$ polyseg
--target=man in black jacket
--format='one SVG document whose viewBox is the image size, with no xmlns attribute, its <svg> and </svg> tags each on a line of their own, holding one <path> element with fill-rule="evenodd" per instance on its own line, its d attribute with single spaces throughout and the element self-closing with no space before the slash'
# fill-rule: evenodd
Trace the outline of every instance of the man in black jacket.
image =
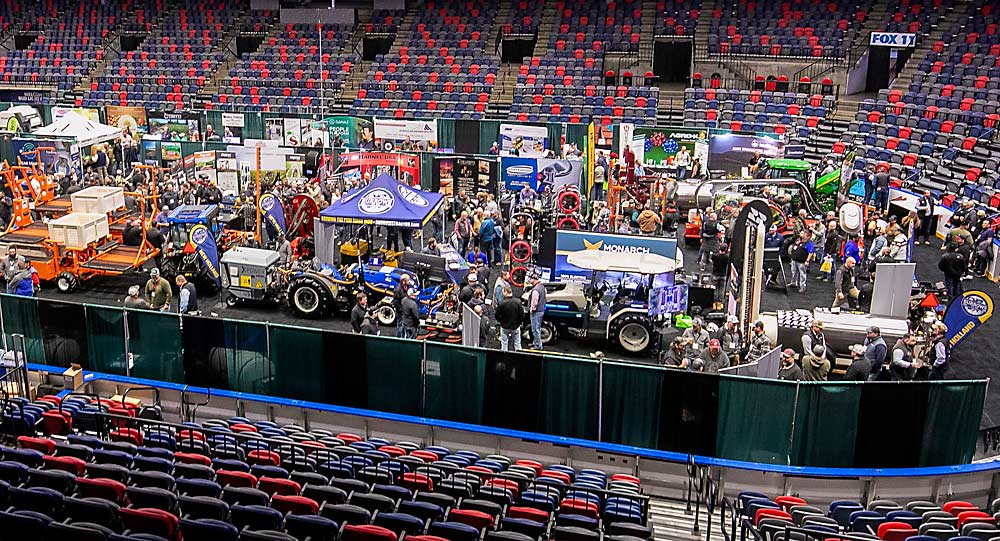
<svg viewBox="0 0 1000 541">
<path fill-rule="evenodd" d="M 967 260 L 957 251 L 956 246 L 949 244 L 946 249 L 946 253 L 942 256 L 938 264 L 938 267 L 944 275 L 945 286 L 951 299 L 956 299 L 960 297 L 963 291 L 961 279 L 967 269 Z"/>
<path fill-rule="evenodd" d="M 514 298 L 512 290 L 509 286 L 504 286 L 502 290 L 503 298 L 495 308 L 495 317 L 501 328 L 500 335 L 500 350 L 505 351 L 519 351 L 521 347 L 521 326 L 524 320 L 524 310 L 520 301 Z"/>
<path fill-rule="evenodd" d="M 399 316 L 402 323 L 403 338 L 408 338 L 412 339 L 416 338 L 420 315 L 417 301 L 418 291 L 414 288 L 409 290 L 407 296 L 402 299 L 401 304 L 402 310 Z"/>
<path fill-rule="evenodd" d="M 397 285 L 393 292 L 391 304 L 397 315 L 396 322 L 397 324 L 396 337 L 404 337 L 403 332 L 403 326 L 401 314 L 402 310 L 402 300 L 405 298 L 410 287 L 410 280 L 409 275 L 404 274 Z"/>
<path fill-rule="evenodd" d="M 364 293 L 360 293 L 357 297 L 355 306 L 352 309 L 350 319 L 352 328 L 355 333 L 362 333 L 361 329 L 367 310 L 367 298 Z"/>
</svg>

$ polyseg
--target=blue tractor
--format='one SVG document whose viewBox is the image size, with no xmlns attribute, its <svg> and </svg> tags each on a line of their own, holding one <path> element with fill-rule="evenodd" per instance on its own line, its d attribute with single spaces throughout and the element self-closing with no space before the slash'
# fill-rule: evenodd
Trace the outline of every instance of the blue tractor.
<svg viewBox="0 0 1000 541">
<path fill-rule="evenodd" d="M 218 223 L 219 207 L 215 205 L 181 205 L 167 213 L 167 222 L 169 229 L 165 239 L 161 275 L 173 285 L 175 276 L 182 274 L 197 287 L 199 291 L 210 292 L 215 290 L 216 284 L 199 258 L 190 241 L 190 233 L 192 228 L 198 225 L 204 225 L 215 239 L 220 253 L 224 248 L 224 228 Z"/>
</svg>

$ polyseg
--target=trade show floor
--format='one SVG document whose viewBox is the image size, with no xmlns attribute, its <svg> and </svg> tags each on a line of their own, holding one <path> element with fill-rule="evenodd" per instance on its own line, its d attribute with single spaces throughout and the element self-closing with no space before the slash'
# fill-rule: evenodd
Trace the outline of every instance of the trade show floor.
<svg viewBox="0 0 1000 541">
<path fill-rule="evenodd" d="M 232 308 L 223 306 L 219 293 L 199 298 L 204 314 L 231 319 L 269 322 L 350 332 L 350 325 L 346 315 L 324 319 L 304 320 L 296 317 L 286 305 L 259 305 L 245 304 Z M 964 341 L 954 354 L 949 378 L 960 379 L 1000 376 L 1000 342 L 997 338 L 996 323 L 989 322 Z M 39 295 L 44 298 L 117 306 L 121 304 L 130 285 L 144 283 L 148 277 L 145 273 L 113 277 L 98 277 L 90 280 L 73 295 L 60 294 L 54 287 L 45 287 Z M 817 306 L 828 307 L 833 300 L 833 285 L 828 282 L 822 282 L 810 276 L 807 291 L 803 293 L 790 289 L 787 295 L 780 291 L 766 290 L 762 297 L 761 310 L 765 312 L 800 308 L 809 309 Z M 651 362 L 649 358 L 641 359 L 624 355 L 609 344 L 592 340 L 564 337 L 550 346 L 548 350 L 567 354 L 587 356 L 598 349 L 610 357 L 627 359 L 640 362 Z M 915 256 L 918 278 L 925 281 L 936 281 L 942 278 L 936 266 L 941 253 L 936 244 L 931 246 L 917 246 Z M 993 385 L 988 396 L 983 421 L 984 428 L 1000 423 L 1000 386 Z M 964 283 L 966 289 L 979 289 L 990 294 L 995 304 L 1000 302 L 1000 292 L 996 285 L 984 279 L 974 279 Z M 685 246 L 680 237 L 678 246 L 683 246 L 686 266 L 689 270 L 695 268 L 698 248 Z M 384 328 L 383 332 L 392 333 L 392 329 Z"/>
</svg>

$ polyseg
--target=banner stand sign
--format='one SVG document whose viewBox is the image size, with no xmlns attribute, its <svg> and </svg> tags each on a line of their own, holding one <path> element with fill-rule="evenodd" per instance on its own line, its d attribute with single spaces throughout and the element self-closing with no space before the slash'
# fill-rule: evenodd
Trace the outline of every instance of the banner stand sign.
<svg viewBox="0 0 1000 541">
<path fill-rule="evenodd" d="M 916 34 L 910 33 L 899 33 L 877 32 L 872 32 L 870 38 L 869 46 L 877 46 L 901 48 L 911 48 L 915 47 L 916 38 Z"/>
</svg>

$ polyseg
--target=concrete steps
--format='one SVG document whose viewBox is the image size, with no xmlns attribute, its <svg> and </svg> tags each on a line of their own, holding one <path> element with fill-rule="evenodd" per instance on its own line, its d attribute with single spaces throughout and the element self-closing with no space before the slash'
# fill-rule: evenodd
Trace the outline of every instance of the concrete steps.
<svg viewBox="0 0 1000 541">
<path fill-rule="evenodd" d="M 654 530 L 654 539 L 658 540 L 681 541 L 697 541 L 703 538 L 705 529 L 707 525 L 707 512 L 703 506 L 700 510 L 699 523 L 699 530 L 694 530 L 695 520 L 694 506 L 689 514 L 685 502 L 665 499 L 651 499 L 649 506 L 649 518 Z"/>
</svg>

